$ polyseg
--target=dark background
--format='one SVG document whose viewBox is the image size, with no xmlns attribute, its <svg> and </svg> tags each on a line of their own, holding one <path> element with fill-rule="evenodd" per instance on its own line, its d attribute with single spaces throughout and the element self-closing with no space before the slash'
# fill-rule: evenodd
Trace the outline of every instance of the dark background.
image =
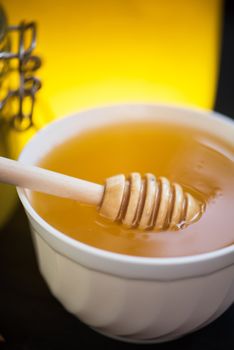
<svg viewBox="0 0 234 350">
<path fill-rule="evenodd" d="M 0 342 L 0 350 L 42 350 L 82 349 L 88 346 L 98 347 L 107 346 L 114 348 L 128 349 L 137 347 L 142 348 L 154 347 L 159 350 L 186 349 L 197 349 L 214 350 L 222 349 L 229 350 L 234 349 L 234 305 L 217 320 L 202 330 L 175 341 L 163 344 L 143 345 L 132 345 L 111 340 L 96 333 L 81 323 L 77 319 L 67 312 L 63 308 L 51 295 L 40 274 L 37 267 L 26 217 L 21 205 L 18 206 L 13 217 L 0 233 L 0 334 L 4 335 L 6 342 Z M 233 0 L 225 2 L 219 81 L 214 109 L 222 113 L 234 118 L 234 16 Z"/>
</svg>

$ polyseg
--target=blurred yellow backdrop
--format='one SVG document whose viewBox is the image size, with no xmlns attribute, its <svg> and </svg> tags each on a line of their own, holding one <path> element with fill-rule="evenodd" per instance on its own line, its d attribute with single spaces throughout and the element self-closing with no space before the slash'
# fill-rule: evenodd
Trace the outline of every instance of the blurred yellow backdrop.
<svg viewBox="0 0 234 350">
<path fill-rule="evenodd" d="M 212 108 L 216 89 L 220 42 L 221 12 L 221 0 L 140 0 L 43 0 L 4 0 L 3 4 L 9 17 L 9 22 L 15 24 L 22 20 L 35 20 L 38 24 L 38 43 L 37 52 L 43 57 L 43 66 L 39 73 L 43 83 L 35 113 L 38 123 L 42 124 L 48 120 L 62 116 L 87 107 L 119 102 L 140 101 L 153 101 L 168 102 Z"/>
<path fill-rule="evenodd" d="M 35 116 L 36 123 L 40 126 L 51 120 L 88 107 L 121 102 L 166 102 L 212 108 L 215 96 L 219 62 L 220 35 L 222 14 L 222 0 L 77 0 L 3 0 L 2 2 L 11 24 L 16 24 L 23 20 L 35 20 L 38 24 L 38 38 L 37 53 L 43 58 L 43 65 L 38 74 L 44 84 L 38 95 Z M 16 158 L 25 141 L 36 131 L 32 130 L 20 136 L 14 132 L 9 135 L 8 142 L 11 156 Z"/>
</svg>

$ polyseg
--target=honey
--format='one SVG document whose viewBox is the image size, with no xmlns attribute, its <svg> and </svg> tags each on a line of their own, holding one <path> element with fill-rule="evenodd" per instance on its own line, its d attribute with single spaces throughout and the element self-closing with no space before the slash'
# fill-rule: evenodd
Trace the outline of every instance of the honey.
<svg viewBox="0 0 234 350">
<path fill-rule="evenodd" d="M 143 174 L 149 172 L 159 176 L 163 176 L 182 185 L 183 189 L 189 192 L 196 198 L 206 203 L 206 211 L 199 221 L 181 230 L 159 232 L 130 229 L 118 224 L 109 222 L 99 216 L 96 208 L 83 205 L 71 200 L 34 192 L 32 196 L 32 205 L 42 218 L 51 225 L 65 234 L 79 241 L 98 248 L 118 253 L 137 256 L 154 257 L 171 257 L 192 255 L 212 251 L 230 245 L 234 243 L 234 225 L 233 216 L 234 194 L 234 178 L 233 149 L 222 141 L 206 132 L 185 126 L 160 122 L 138 122 L 134 123 L 113 124 L 86 131 L 58 145 L 43 157 L 38 164 L 39 166 L 68 175 L 103 184 L 106 178 L 121 173 L 128 174 L 135 171 Z"/>
</svg>

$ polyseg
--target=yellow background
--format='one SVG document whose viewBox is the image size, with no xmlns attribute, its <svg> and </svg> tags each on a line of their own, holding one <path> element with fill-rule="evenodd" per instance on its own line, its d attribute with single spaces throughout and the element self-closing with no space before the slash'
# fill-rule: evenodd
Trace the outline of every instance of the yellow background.
<svg viewBox="0 0 234 350">
<path fill-rule="evenodd" d="M 46 113 L 51 113 L 54 118 L 89 106 L 126 101 L 167 101 L 212 108 L 216 89 L 221 11 L 221 0 L 213 0 L 81 0 L 52 1 L 40 0 L 5 0 L 3 2 L 11 23 L 18 23 L 21 19 L 38 21 L 38 45 L 37 52 L 43 57 L 43 68 L 38 72 L 44 83 L 40 95 Z"/>
</svg>

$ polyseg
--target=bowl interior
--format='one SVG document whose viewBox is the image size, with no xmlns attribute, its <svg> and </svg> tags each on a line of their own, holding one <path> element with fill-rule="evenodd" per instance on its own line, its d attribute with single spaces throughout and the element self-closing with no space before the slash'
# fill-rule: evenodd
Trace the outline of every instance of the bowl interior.
<svg viewBox="0 0 234 350">
<path fill-rule="evenodd" d="M 35 164 L 53 147 L 75 134 L 81 133 L 85 130 L 90 129 L 104 125 L 130 121 L 136 123 L 143 121 L 141 120 L 149 121 L 162 120 L 167 123 L 175 122 L 179 124 L 195 127 L 212 133 L 231 145 L 233 144 L 233 139 L 234 123 L 229 119 L 223 116 L 213 112 L 171 106 L 155 105 L 134 104 L 132 105 L 119 105 L 100 108 L 84 111 L 76 114 L 56 121 L 47 126 L 37 133 L 26 146 L 20 156 L 19 160 L 28 164 Z M 116 265 L 116 269 L 118 264 L 126 263 L 139 268 L 140 274 L 144 274 L 144 267 L 166 266 L 179 266 L 196 263 L 201 265 L 204 261 L 209 262 L 209 270 L 214 259 L 220 259 L 225 256 L 229 256 L 228 260 L 222 260 L 222 265 L 233 261 L 234 245 L 208 253 L 198 255 L 174 258 L 155 258 L 135 257 L 104 251 L 100 249 L 88 246 L 69 237 L 55 229 L 47 223 L 35 212 L 30 203 L 30 196 L 29 192 L 22 189 L 18 189 L 19 196 L 28 214 L 42 229 L 44 238 L 52 245 L 56 241 L 61 251 L 78 261 L 79 259 L 78 255 L 87 254 L 91 257 L 90 261 L 94 262 L 94 257 L 99 259 L 99 266 L 108 270 L 105 264 Z M 150 277 L 154 273 L 148 268 L 146 276 Z M 100 259 L 103 261 L 100 265 Z"/>
</svg>

